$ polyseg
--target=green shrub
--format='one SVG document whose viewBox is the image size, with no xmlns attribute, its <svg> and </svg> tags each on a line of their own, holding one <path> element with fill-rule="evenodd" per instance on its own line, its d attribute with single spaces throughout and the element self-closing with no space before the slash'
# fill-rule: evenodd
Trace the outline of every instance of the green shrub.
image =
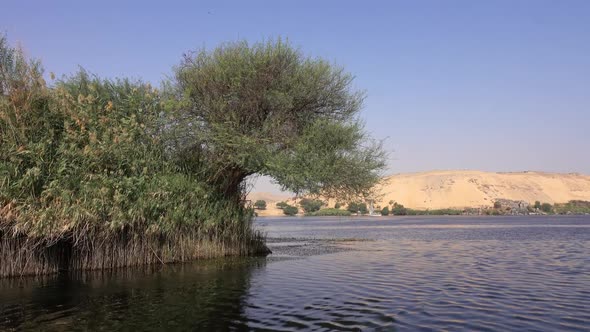
<svg viewBox="0 0 590 332">
<path fill-rule="evenodd" d="M 351 214 L 349 211 L 345 210 L 338 209 L 332 208 L 327 208 L 325 209 L 321 209 L 318 211 L 306 214 L 308 216 L 350 216 Z"/>
<path fill-rule="evenodd" d="M 396 215 L 405 215 L 409 214 L 407 209 L 401 204 L 397 203 L 394 203 L 391 212 L 391 214 Z"/>
<path fill-rule="evenodd" d="M 300 205 L 305 212 L 308 213 L 319 211 L 320 209 L 323 205 L 323 201 L 315 199 L 309 199 L 305 198 L 300 201 Z"/>
<path fill-rule="evenodd" d="M 283 213 L 288 216 L 293 216 L 297 214 L 299 212 L 297 207 L 289 205 L 288 205 L 283 208 Z"/>
<path fill-rule="evenodd" d="M 254 207 L 257 209 L 262 210 L 266 210 L 267 205 L 266 201 L 262 200 L 258 200 L 254 203 Z"/>
<path fill-rule="evenodd" d="M 368 213 L 368 211 L 367 204 L 365 203 L 360 203 L 358 204 L 359 212 L 364 215 Z"/>
<path fill-rule="evenodd" d="M 567 203 L 563 204 L 555 204 L 554 209 L 555 213 L 564 214 L 586 214 L 590 213 L 590 202 L 586 201 L 578 200 L 572 200 Z"/>
<path fill-rule="evenodd" d="M 352 202 L 350 202 L 347 207 L 347 210 L 352 213 L 357 213 L 359 210 L 358 203 Z"/>
<path fill-rule="evenodd" d="M 47 86 L 39 62 L 27 61 L 21 53 L 5 45 L 5 38 L 0 36 L 0 245 L 4 248 L 0 254 L 0 276 L 20 274 L 37 274 L 54 272 L 64 265 L 73 268 L 100 268 L 187 260 L 217 254 L 246 254 L 263 242 L 250 227 L 253 212 L 225 198 L 200 176 L 210 172 L 206 164 L 188 168 L 180 154 L 173 153 L 165 124 L 171 121 L 160 93 L 148 84 L 125 79 L 104 81 L 83 71 Z M 42 259 L 52 247 L 55 253 L 65 249 L 68 263 Z M 206 252 L 199 248 L 207 242 L 217 246 Z"/>
<path fill-rule="evenodd" d="M 547 213 L 551 213 L 553 210 L 553 208 L 551 204 L 549 203 L 545 203 L 541 204 L 541 211 Z"/>
<path fill-rule="evenodd" d="M 385 207 L 381 210 L 381 215 L 385 216 L 389 215 L 389 209 L 387 206 Z"/>
<path fill-rule="evenodd" d="M 276 203 L 276 207 L 280 209 L 284 209 L 284 208 L 289 205 L 285 202 L 283 201 Z"/>
<path fill-rule="evenodd" d="M 430 215 L 462 215 L 464 210 L 452 209 L 446 208 L 448 209 L 439 209 L 429 210 L 427 214 Z"/>
</svg>

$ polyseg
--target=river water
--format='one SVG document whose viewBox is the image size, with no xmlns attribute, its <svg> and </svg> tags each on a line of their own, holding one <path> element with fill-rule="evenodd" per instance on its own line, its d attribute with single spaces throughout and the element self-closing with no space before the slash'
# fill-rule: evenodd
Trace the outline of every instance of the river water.
<svg viewBox="0 0 590 332">
<path fill-rule="evenodd" d="M 94 272 L 38 278 L 0 280 L 0 330 L 86 331 L 91 330 L 114 331 L 207 331 L 228 330 L 329 331 L 333 330 L 354 331 L 590 331 L 590 217 L 521 217 L 487 217 L 291 218 L 259 218 L 255 226 L 267 232 L 273 254 L 266 258 L 231 258 L 145 269 L 127 269 L 116 272 Z"/>
</svg>

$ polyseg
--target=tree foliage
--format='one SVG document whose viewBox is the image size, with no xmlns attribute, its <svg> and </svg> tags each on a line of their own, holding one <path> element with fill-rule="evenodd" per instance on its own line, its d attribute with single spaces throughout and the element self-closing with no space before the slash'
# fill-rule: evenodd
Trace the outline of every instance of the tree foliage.
<svg viewBox="0 0 590 332">
<path fill-rule="evenodd" d="M 278 209 L 282 209 L 289 205 L 289 204 L 283 201 L 279 202 L 278 203 L 277 201 L 276 206 Z"/>
<path fill-rule="evenodd" d="M 347 207 L 347 210 L 351 212 L 352 213 L 367 214 L 368 212 L 367 204 L 365 203 L 350 202 Z"/>
<path fill-rule="evenodd" d="M 283 212 L 285 215 L 292 216 L 297 215 L 299 211 L 297 207 L 289 205 L 288 205 L 283 208 Z"/>
<path fill-rule="evenodd" d="M 193 224 L 204 219 L 202 214 L 206 210 L 215 210 L 216 215 L 224 215 L 218 203 L 205 198 L 210 189 L 191 174 L 180 171 L 176 164 L 165 156 L 164 147 L 158 133 L 162 118 L 159 106 L 159 95 L 147 84 L 125 80 L 101 80 L 83 71 L 59 81 L 49 88 L 42 79 L 40 66 L 35 63 L 27 64 L 17 52 L 9 56 L 4 56 L 1 74 L 3 95 L 0 100 L 0 171 L 2 175 L 0 186 L 0 200 L 15 206 L 15 219 L 23 218 L 21 229 L 33 234 L 46 235 L 56 232 L 62 233 L 72 229 L 89 229 L 98 225 L 105 225 L 108 229 L 117 230 L 127 226 L 144 224 L 150 232 L 167 232 L 179 225 Z M 14 60 L 12 65 L 5 60 L 10 57 Z M 207 209 L 207 203 L 216 206 Z"/>
<path fill-rule="evenodd" d="M 218 239 L 228 244 L 220 248 L 232 248 L 229 244 L 240 242 L 247 247 L 254 234 L 250 228 L 251 212 L 215 193 L 215 189 L 199 173 L 185 166 L 173 151 L 169 150 L 163 130 L 170 121 L 162 105 L 160 93 L 148 84 L 125 79 L 107 80 L 95 77 L 82 70 L 76 74 L 48 84 L 43 78 L 43 70 L 39 62 L 27 60 L 19 50 L 9 47 L 5 37 L 0 37 L 0 243 L 17 241 L 15 257 L 8 262 L 0 254 L 0 275 L 8 275 L 34 269 L 46 271 L 50 260 L 32 261 L 42 256 L 37 250 L 68 242 L 69 250 L 95 250 L 83 256 L 84 264 L 94 268 L 120 265 L 181 260 L 200 256 L 194 241 Z M 121 242 L 120 254 L 92 261 L 92 255 L 103 249 L 107 252 L 118 252 L 107 247 Z M 123 254 L 128 248 L 133 254 Z M 70 252 L 68 257 L 79 257 Z"/>
<path fill-rule="evenodd" d="M 380 145 L 367 135 L 358 117 L 364 94 L 352 88 L 353 77 L 341 68 L 320 59 L 306 57 L 298 50 L 280 40 L 250 45 L 244 42 L 225 44 L 212 51 L 205 50 L 187 55 L 175 70 L 174 80 L 164 83 L 162 92 L 143 82 L 126 79 L 101 79 L 82 71 L 47 84 L 40 63 L 26 59 L 21 52 L 8 46 L 4 37 L 0 37 L 0 240 L 26 238 L 31 248 L 47 247 L 65 241 L 72 248 L 94 249 L 101 245 L 109 254 L 118 252 L 109 240 L 118 241 L 134 254 L 147 256 L 131 263 L 125 254 L 113 265 L 182 260 L 199 255 L 195 241 L 218 239 L 223 251 L 239 241 L 239 253 L 248 252 L 261 238 L 249 227 L 253 211 L 244 207 L 245 179 L 252 174 L 269 175 L 284 189 L 303 195 L 323 195 L 327 197 L 359 197 L 368 195 L 378 180 L 385 163 L 385 155 Z M 297 213 L 297 208 L 285 206 L 284 213 Z M 29 264 L 23 257 L 20 268 Z"/>
<path fill-rule="evenodd" d="M 590 202 L 586 201 L 578 200 L 571 200 L 567 203 L 561 204 L 554 204 L 554 211 L 559 214 L 590 214 Z"/>
<path fill-rule="evenodd" d="M 306 213 L 306 216 L 350 216 L 351 212 L 348 211 L 335 208 L 324 208 L 326 209 L 321 209 L 317 211 L 310 213 Z"/>
<path fill-rule="evenodd" d="M 267 206 L 267 205 L 266 201 L 262 200 L 258 200 L 254 203 L 254 207 L 257 209 L 261 210 L 265 210 Z"/>
<path fill-rule="evenodd" d="M 549 203 L 542 203 L 540 208 L 541 210 L 542 211 L 546 213 L 551 213 L 553 210 L 553 208 L 551 204 Z"/>
<path fill-rule="evenodd" d="M 347 206 L 347 210 L 352 213 L 357 213 L 359 209 L 358 204 L 359 203 L 354 202 L 350 202 Z"/>
<path fill-rule="evenodd" d="M 279 39 L 265 43 L 250 44 L 243 42 L 225 44 L 212 51 L 203 50 L 187 55 L 177 68 L 175 79 L 167 90 L 169 95 L 182 98 L 174 105 L 178 115 L 173 126 L 178 134 L 175 148 L 186 154 L 188 159 L 213 166 L 215 171 L 207 175 L 208 182 L 216 186 L 227 196 L 239 196 L 241 187 L 248 175 L 259 174 L 270 176 L 284 189 L 303 195 L 321 195 L 327 197 L 365 196 L 380 178 L 380 170 L 385 166 L 385 155 L 379 144 L 366 135 L 358 116 L 365 95 L 352 87 L 353 77 L 341 68 L 321 59 L 306 57 L 302 52 Z"/>
<path fill-rule="evenodd" d="M 320 200 L 316 199 L 305 198 L 301 200 L 299 204 L 306 213 L 310 213 L 314 212 L 319 211 L 324 204 L 324 202 Z"/>
<path fill-rule="evenodd" d="M 396 215 L 407 215 L 408 213 L 408 209 L 403 206 L 402 204 L 396 203 L 394 202 L 391 212 L 391 214 Z"/>
</svg>

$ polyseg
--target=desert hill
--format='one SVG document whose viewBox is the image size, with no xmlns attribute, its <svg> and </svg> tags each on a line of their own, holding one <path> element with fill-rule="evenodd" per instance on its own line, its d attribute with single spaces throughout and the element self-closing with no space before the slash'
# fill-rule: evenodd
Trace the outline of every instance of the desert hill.
<svg viewBox="0 0 590 332">
<path fill-rule="evenodd" d="M 416 209 L 432 209 L 477 207 L 492 206 L 496 199 L 521 200 L 532 203 L 536 201 L 551 203 L 563 203 L 573 200 L 583 200 L 590 201 L 590 176 L 575 173 L 517 172 L 494 172 L 451 170 L 449 171 L 433 171 L 427 172 L 398 174 L 386 177 L 378 188 L 381 194 L 375 205 L 386 206 L 390 200 L 402 204 L 406 207 Z M 260 215 L 281 215 L 282 211 L 274 207 L 277 201 L 287 201 L 290 197 L 285 194 L 251 193 L 248 198 L 252 200 L 263 199 L 268 202 L 268 210 L 259 212 Z"/>
<path fill-rule="evenodd" d="M 565 174 L 537 172 L 512 172 L 508 173 L 475 171 L 430 171 L 432 172 L 401 174 L 386 177 L 380 189 L 383 196 L 379 201 L 383 204 L 392 200 L 411 208 L 420 209 L 456 208 L 492 206 L 496 199 L 524 200 L 531 203 L 537 201 L 552 203 L 562 203 L 572 200 L 590 200 L 590 176 L 573 173 Z"/>
</svg>

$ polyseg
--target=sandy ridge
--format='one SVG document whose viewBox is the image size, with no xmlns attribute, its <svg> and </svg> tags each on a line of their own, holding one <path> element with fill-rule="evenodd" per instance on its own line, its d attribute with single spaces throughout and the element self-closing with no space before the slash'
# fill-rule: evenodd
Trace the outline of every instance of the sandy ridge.
<svg viewBox="0 0 590 332">
<path fill-rule="evenodd" d="M 376 203 L 384 207 L 392 200 L 407 207 L 417 209 L 459 208 L 492 206 L 495 200 L 500 198 L 516 200 L 522 200 L 532 203 L 537 200 L 550 203 L 562 203 L 571 200 L 585 200 L 590 201 L 590 176 L 577 173 L 553 173 L 529 171 L 525 172 L 489 172 L 466 170 L 447 170 L 416 173 L 397 174 L 385 177 L 382 183 L 378 188 L 381 194 Z M 263 199 L 267 201 L 269 209 L 260 213 L 260 215 L 281 215 L 282 211 L 275 208 L 276 202 L 288 199 L 289 195 L 281 194 L 258 193 L 254 192 L 247 197 L 252 200 Z"/>
</svg>

